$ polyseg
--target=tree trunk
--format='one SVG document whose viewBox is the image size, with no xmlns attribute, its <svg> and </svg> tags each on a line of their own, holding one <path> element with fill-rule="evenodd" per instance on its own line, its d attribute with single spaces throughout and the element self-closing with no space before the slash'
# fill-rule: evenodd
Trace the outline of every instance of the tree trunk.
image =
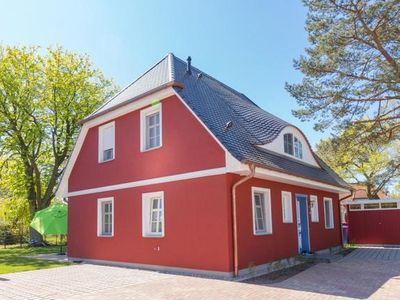
<svg viewBox="0 0 400 300">
<path fill-rule="evenodd" d="M 31 227 L 29 227 L 30 242 L 31 241 L 33 240 L 39 243 L 42 243 L 43 241 L 43 236 L 37 231 Z M 35 201 L 30 199 L 28 199 L 29 202 L 30 218 L 32 220 L 36 212 L 36 208 Z"/>
</svg>

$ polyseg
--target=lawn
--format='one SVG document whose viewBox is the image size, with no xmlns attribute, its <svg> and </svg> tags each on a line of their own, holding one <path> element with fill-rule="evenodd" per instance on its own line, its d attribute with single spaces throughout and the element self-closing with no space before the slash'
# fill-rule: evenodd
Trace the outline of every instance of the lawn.
<svg viewBox="0 0 400 300">
<path fill-rule="evenodd" d="M 41 260 L 26 258 L 22 256 L 32 256 L 37 254 L 54 253 L 58 253 L 59 249 L 59 246 L 37 247 L 24 247 L 20 248 L 16 246 L 12 247 L 9 247 L 5 249 L 1 248 L 0 251 L 0 274 L 34 270 L 64 266 L 69 265 L 68 263 L 64 263 L 55 261 Z"/>
</svg>

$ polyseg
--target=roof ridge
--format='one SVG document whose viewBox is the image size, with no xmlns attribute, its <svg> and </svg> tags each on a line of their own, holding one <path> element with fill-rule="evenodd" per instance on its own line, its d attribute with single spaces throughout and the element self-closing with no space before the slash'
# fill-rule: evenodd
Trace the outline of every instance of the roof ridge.
<svg viewBox="0 0 400 300">
<path fill-rule="evenodd" d="M 119 95 L 121 94 L 135 83 L 140 79 L 143 77 L 157 66 L 168 57 L 168 60 L 171 55 L 175 57 L 173 53 L 171 52 L 170 52 L 166 55 L 160 60 L 149 68 L 125 87 L 122 89 L 112 97 L 104 102 L 104 103 L 88 116 L 86 117 L 85 118 L 89 117 L 95 114 L 106 105 L 109 103 Z M 169 77 L 170 79 L 172 78 L 171 73 L 171 67 L 170 69 L 170 73 Z M 171 81 L 174 79 L 170 80 Z"/>
</svg>

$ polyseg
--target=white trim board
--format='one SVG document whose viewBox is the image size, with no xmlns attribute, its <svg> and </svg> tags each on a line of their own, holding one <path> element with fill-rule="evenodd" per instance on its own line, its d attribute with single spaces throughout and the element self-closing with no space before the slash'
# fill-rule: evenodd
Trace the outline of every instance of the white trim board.
<svg viewBox="0 0 400 300">
<path fill-rule="evenodd" d="M 105 186 L 83 190 L 75 191 L 67 193 L 67 197 L 77 196 L 98 193 L 117 190 L 132 188 L 156 184 L 172 182 L 210 176 L 225 174 L 226 172 L 225 166 L 220 168 L 217 168 L 198 171 L 178 174 L 174 175 L 167 176 L 148 179 L 136 181 L 113 185 Z"/>
</svg>

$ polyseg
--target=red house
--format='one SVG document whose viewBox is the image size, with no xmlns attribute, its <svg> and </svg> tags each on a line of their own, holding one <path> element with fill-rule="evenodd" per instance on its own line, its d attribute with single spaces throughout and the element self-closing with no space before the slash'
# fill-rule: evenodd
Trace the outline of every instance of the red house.
<svg viewBox="0 0 400 300">
<path fill-rule="evenodd" d="M 148 268 L 179 271 L 225 277 L 267 272 L 278 266 L 291 264 L 299 253 L 313 252 L 341 245 L 339 206 L 339 193 L 348 192 L 349 188 L 312 150 L 304 134 L 296 127 L 263 110 L 243 94 L 236 91 L 191 65 L 189 57 L 186 62 L 169 54 L 92 114 L 82 121 L 82 128 L 58 189 L 58 195 L 69 200 L 69 221 L 68 254 L 71 258 Z"/>
</svg>

